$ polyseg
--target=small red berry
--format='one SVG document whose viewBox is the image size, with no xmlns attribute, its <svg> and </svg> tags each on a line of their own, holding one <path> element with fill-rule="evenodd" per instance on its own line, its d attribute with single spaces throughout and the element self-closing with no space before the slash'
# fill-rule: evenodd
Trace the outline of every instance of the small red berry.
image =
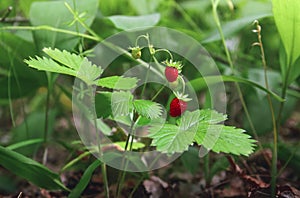
<svg viewBox="0 0 300 198">
<path fill-rule="evenodd" d="M 170 116 L 175 117 L 179 116 L 186 111 L 187 107 L 187 102 L 177 98 L 175 98 L 171 101 L 170 106 Z"/>
<path fill-rule="evenodd" d="M 178 76 L 178 69 L 174 67 L 169 67 L 168 65 L 165 69 L 165 75 L 167 79 L 169 82 L 173 82 L 176 81 L 176 80 Z"/>
</svg>

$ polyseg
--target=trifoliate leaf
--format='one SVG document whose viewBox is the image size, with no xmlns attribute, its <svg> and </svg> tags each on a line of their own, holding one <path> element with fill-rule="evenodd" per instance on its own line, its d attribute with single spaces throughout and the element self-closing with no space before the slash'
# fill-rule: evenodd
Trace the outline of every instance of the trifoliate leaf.
<svg viewBox="0 0 300 198">
<path fill-rule="evenodd" d="M 157 118 L 162 115 L 162 108 L 158 103 L 147 100 L 135 100 L 133 104 L 135 109 L 139 115 L 152 119 Z"/>
<path fill-rule="evenodd" d="M 137 84 L 138 80 L 135 78 L 124 77 L 118 76 L 110 76 L 112 77 L 107 77 L 97 80 L 97 85 L 103 87 L 113 89 L 124 90 L 128 90 L 132 89 L 137 86 Z"/>
<path fill-rule="evenodd" d="M 129 114 L 132 111 L 133 107 L 133 95 L 129 92 L 119 91 L 121 92 L 113 92 L 112 95 L 112 104 L 111 102 L 113 116 L 116 117 L 121 116 L 125 116 Z"/>
<path fill-rule="evenodd" d="M 150 132 L 149 137 L 153 138 L 151 145 L 156 146 L 156 150 L 160 151 L 164 153 L 173 153 L 178 152 L 180 153 L 184 151 L 188 150 L 189 145 L 191 145 L 194 139 L 195 134 L 196 134 L 198 123 L 199 111 L 196 111 L 192 112 L 186 112 L 183 116 L 181 121 L 180 126 L 178 126 L 170 124 L 166 124 L 161 128 L 157 131 L 157 127 L 150 128 Z"/>
<path fill-rule="evenodd" d="M 211 125 L 203 123 L 203 124 L 200 123 L 195 137 L 195 141 L 199 144 L 204 146 L 205 148 L 210 149 L 217 153 L 221 152 L 225 153 L 229 153 L 237 155 L 243 155 L 247 156 L 253 152 L 254 148 L 254 144 L 256 141 L 251 138 L 248 134 L 244 133 L 245 131 L 241 129 L 230 126 L 218 125 Z"/>
<path fill-rule="evenodd" d="M 45 48 L 42 50 L 54 60 L 66 66 L 75 70 L 79 70 L 80 67 L 82 63 L 84 58 L 75 54 L 69 52 L 65 50 L 61 51 L 57 49 Z"/>
</svg>

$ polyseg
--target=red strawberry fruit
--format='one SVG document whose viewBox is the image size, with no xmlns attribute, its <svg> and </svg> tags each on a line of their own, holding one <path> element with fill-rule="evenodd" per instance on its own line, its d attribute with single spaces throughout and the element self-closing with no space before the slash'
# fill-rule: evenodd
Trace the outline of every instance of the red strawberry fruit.
<svg viewBox="0 0 300 198">
<path fill-rule="evenodd" d="M 186 111 L 187 107 L 187 102 L 184 101 L 180 99 L 176 98 L 175 98 L 171 101 L 170 106 L 170 116 L 174 117 L 178 117 L 179 116 Z"/>
<path fill-rule="evenodd" d="M 180 73 L 181 73 L 182 66 L 181 62 L 173 62 L 171 59 L 170 61 L 166 60 L 164 63 L 166 64 L 165 72 L 166 80 L 167 78 L 168 82 L 172 82 L 176 81 L 179 74 Z"/>
<path fill-rule="evenodd" d="M 188 95 L 184 95 L 183 93 L 175 92 L 174 91 L 175 97 L 171 102 L 170 105 L 170 116 L 175 117 L 177 117 L 183 114 L 186 110 L 188 105 L 187 106 L 187 102 L 191 100 L 192 99 L 188 98 Z"/>
<path fill-rule="evenodd" d="M 169 67 L 168 65 L 165 69 L 165 75 L 167 79 L 169 82 L 173 82 L 176 81 L 176 80 L 178 76 L 178 69 L 174 67 Z"/>
</svg>

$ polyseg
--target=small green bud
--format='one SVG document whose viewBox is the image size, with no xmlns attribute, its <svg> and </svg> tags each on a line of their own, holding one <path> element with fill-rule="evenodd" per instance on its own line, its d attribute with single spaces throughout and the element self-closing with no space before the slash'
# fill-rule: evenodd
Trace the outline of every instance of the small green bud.
<svg viewBox="0 0 300 198">
<path fill-rule="evenodd" d="M 131 50 L 131 54 L 134 59 L 139 59 L 141 56 L 141 47 L 140 49 L 137 45 L 136 47 L 130 48 L 129 49 Z"/>
</svg>

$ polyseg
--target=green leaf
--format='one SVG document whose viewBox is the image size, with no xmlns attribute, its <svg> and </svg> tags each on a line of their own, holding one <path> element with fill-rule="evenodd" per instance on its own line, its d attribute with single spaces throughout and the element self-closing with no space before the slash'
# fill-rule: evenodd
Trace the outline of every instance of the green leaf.
<svg viewBox="0 0 300 198">
<path fill-rule="evenodd" d="M 54 60 L 76 71 L 78 71 L 84 59 L 84 58 L 80 56 L 69 52 L 65 50 L 61 51 L 55 48 L 56 49 L 47 48 L 45 48 L 42 50 Z"/>
<path fill-rule="evenodd" d="M 74 71 L 74 70 L 60 65 L 51 59 L 44 57 L 42 58 L 38 57 L 34 58 L 30 57 L 30 59 L 25 61 L 29 66 L 38 70 L 45 71 L 53 72 L 57 73 L 70 75 L 72 76 L 76 76 L 76 71 Z"/>
<path fill-rule="evenodd" d="M 163 0 L 129 0 L 129 2 L 131 6 L 139 15 L 150 14 L 156 11 L 157 8 Z"/>
<path fill-rule="evenodd" d="M 272 0 L 273 8 L 274 19 L 282 41 L 287 55 L 287 63 L 286 67 L 293 65 L 300 55 L 300 17 L 299 13 L 300 7 L 300 1 L 296 0 Z M 285 68 L 286 70 L 289 68 Z"/>
<path fill-rule="evenodd" d="M 127 30 L 144 27 L 153 26 L 154 26 L 159 22 L 160 18 L 160 14 L 156 13 L 154 14 L 139 16 L 120 16 L 122 15 L 115 16 L 111 16 L 107 18 L 118 28 L 123 30 Z"/>
<path fill-rule="evenodd" d="M 41 143 L 45 140 L 40 138 L 38 139 L 32 139 L 23 141 L 13 144 L 10 145 L 5 148 L 12 150 L 13 150 L 17 149 L 31 145 Z"/>
<path fill-rule="evenodd" d="M 52 50 L 48 48 L 44 48 L 44 52 L 54 59 L 45 58 L 47 57 L 39 58 L 41 57 L 31 58 L 24 61 L 31 67 L 39 70 L 52 72 L 69 75 L 79 78 L 89 85 L 96 84 L 96 79 L 99 78 L 103 71 L 101 67 L 96 66 L 96 65 L 91 63 L 87 58 L 83 58 L 78 55 L 72 54 L 68 52 L 57 50 L 59 49 Z M 56 61 L 57 61 L 63 65 L 58 64 Z"/>
<path fill-rule="evenodd" d="M 200 120 L 199 118 L 200 124 L 206 123 L 211 124 L 215 124 L 225 121 L 227 119 L 227 115 L 222 114 L 214 110 L 207 109 L 204 109 L 200 110 Z"/>
<path fill-rule="evenodd" d="M 97 115 L 97 117 L 106 118 L 112 115 L 112 110 L 111 103 L 112 93 L 110 92 L 98 92 L 95 96 L 95 107 Z"/>
<path fill-rule="evenodd" d="M 195 134 L 197 130 L 199 117 L 199 111 L 196 111 L 192 112 L 187 112 L 183 115 L 180 126 L 178 126 L 170 124 L 165 124 L 160 130 L 156 130 L 155 126 L 150 128 L 150 132 L 149 137 L 153 138 L 151 145 L 152 146 L 156 146 L 156 150 L 160 151 L 163 153 L 172 153 L 170 154 L 177 152 L 181 153 L 182 152 L 188 150 L 189 145 L 193 142 Z"/>
<path fill-rule="evenodd" d="M 53 27 L 63 29 L 80 33 L 84 33 L 86 31 L 85 27 L 84 27 L 77 22 L 75 24 L 71 22 L 74 21 L 74 16 L 68 9 L 65 5 L 65 2 L 77 12 L 78 16 L 81 15 L 80 19 L 85 22 L 87 26 L 91 25 L 97 13 L 99 0 L 80 1 L 82 0 L 66 0 L 64 1 L 56 1 L 38 2 L 34 2 L 31 6 L 29 16 L 30 14 L 30 21 L 33 26 L 47 25 Z M 80 40 L 80 38 L 73 35 L 66 34 L 49 31 L 33 31 L 35 42 L 40 50 L 44 48 L 45 46 L 50 47 L 56 47 L 60 49 L 72 50 Z"/>
<path fill-rule="evenodd" d="M 111 102 L 113 116 L 116 117 L 121 116 L 125 116 L 129 114 L 132 111 L 133 107 L 133 95 L 129 92 L 119 91 L 121 92 L 113 92 L 112 95 L 112 104 Z"/>
<path fill-rule="evenodd" d="M 147 118 L 154 119 L 160 117 L 162 113 L 162 107 L 158 103 L 147 100 L 135 100 L 133 104 L 134 105 L 134 109 L 136 110 L 138 114 L 142 116 Z"/>
<path fill-rule="evenodd" d="M 72 167 L 78 162 L 85 157 L 92 154 L 91 153 L 90 151 L 86 151 L 84 152 L 69 162 L 60 170 L 63 171 L 64 171 L 71 168 Z"/>
<path fill-rule="evenodd" d="M 76 77 L 79 78 L 85 82 L 89 85 L 94 84 L 96 84 L 96 79 L 99 78 L 103 71 L 102 68 L 97 66 L 98 65 L 93 64 L 86 58 L 85 57 L 80 68 L 78 72 Z"/>
<path fill-rule="evenodd" d="M 133 89 L 133 88 L 137 86 L 137 84 L 138 80 L 135 78 L 124 77 L 118 76 L 111 76 L 109 77 L 101 78 L 97 81 L 97 85 L 103 87 L 112 89 L 127 90 Z"/>
<path fill-rule="evenodd" d="M 15 174 L 22 177 L 31 182 L 39 187 L 50 190 L 68 190 L 61 182 L 58 174 L 55 173 L 50 170 L 46 167 L 39 163 L 16 152 L 10 150 L 1 146 L 0 147 L 0 165 L 4 167 Z"/>
<path fill-rule="evenodd" d="M 102 162 L 98 160 L 96 160 L 86 169 L 81 178 L 79 182 L 76 186 L 71 192 L 68 197 L 71 198 L 75 198 L 80 197 L 81 193 L 82 193 L 89 183 L 96 168 L 100 166 Z"/>
<path fill-rule="evenodd" d="M 196 92 L 205 88 L 209 85 L 215 84 L 223 82 L 232 82 L 243 83 L 259 89 L 269 94 L 277 100 L 281 102 L 285 101 L 279 96 L 273 92 L 269 90 L 257 83 L 240 77 L 234 76 L 226 76 L 223 75 L 219 76 L 211 76 L 203 77 L 195 79 L 190 82 Z"/>
<path fill-rule="evenodd" d="M 36 53 L 34 44 L 30 42 L 24 40 L 15 35 L 10 32 L 0 31 L 0 64 L 1 70 L 7 74 L 4 76 L 0 76 L 0 82 L 1 86 L 0 97 L 2 99 L 8 99 L 10 95 L 11 99 L 25 96 L 31 94 L 38 89 L 38 87 L 46 85 L 47 81 L 46 79 L 46 75 L 41 74 L 41 73 L 26 66 L 26 65 L 23 61 L 26 57 L 32 56 Z"/>
<path fill-rule="evenodd" d="M 222 24 L 222 28 L 225 38 L 227 38 L 240 31 L 243 29 L 247 26 L 251 25 L 255 19 L 256 20 L 261 19 L 267 17 L 272 16 L 272 13 L 268 11 L 264 12 L 266 13 L 257 14 L 252 16 L 248 16 L 241 18 L 228 22 L 223 25 Z M 202 41 L 200 42 L 203 43 L 208 43 L 220 40 L 221 38 L 219 32 L 216 30 L 215 30 Z"/>
<path fill-rule="evenodd" d="M 201 166 L 200 165 L 199 153 L 199 149 L 198 149 L 194 147 L 189 147 L 189 150 L 183 153 L 180 157 L 180 159 L 186 169 L 188 169 L 192 174 L 196 174 L 198 170 L 199 170 Z"/>
<path fill-rule="evenodd" d="M 195 140 L 199 145 L 203 145 L 205 148 L 210 149 L 217 153 L 221 152 L 225 153 L 229 153 L 237 155 L 243 155 L 247 156 L 253 152 L 254 148 L 254 144 L 255 140 L 249 138 L 252 137 L 245 133 L 243 129 L 236 128 L 231 126 L 218 125 L 200 124 L 197 131 L 195 136 Z"/>
<path fill-rule="evenodd" d="M 138 149 L 146 147 L 144 146 L 146 145 L 140 142 L 133 142 L 132 147 L 132 149 Z M 123 149 L 125 150 L 125 148 L 126 142 L 124 141 L 120 142 L 116 142 L 112 143 L 115 144 L 119 146 Z"/>
</svg>

